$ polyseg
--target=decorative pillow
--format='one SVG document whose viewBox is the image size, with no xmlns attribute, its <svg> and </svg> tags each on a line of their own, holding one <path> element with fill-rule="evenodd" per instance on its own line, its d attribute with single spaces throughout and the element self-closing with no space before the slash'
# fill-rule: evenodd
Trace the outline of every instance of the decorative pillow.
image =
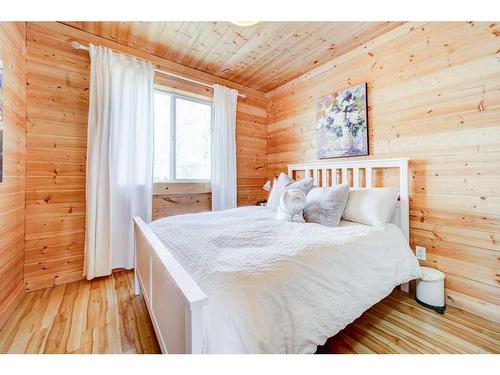
<svg viewBox="0 0 500 375">
<path fill-rule="evenodd" d="M 277 216 L 278 220 L 301 223 L 304 223 L 303 211 L 305 202 L 306 196 L 301 190 L 297 189 L 286 189 L 282 194 L 280 198 L 280 204 L 277 211 Z"/>
<path fill-rule="evenodd" d="M 272 189 L 268 199 L 267 206 L 268 207 L 274 210 L 278 209 L 280 202 L 280 198 L 283 192 L 288 189 L 297 189 L 301 190 L 306 195 L 312 187 L 314 183 L 313 178 L 307 178 L 296 182 L 285 173 L 281 173 L 276 181 L 276 178 L 274 180 Z"/>
<path fill-rule="evenodd" d="M 313 187 L 314 183 L 314 179 L 310 177 L 299 181 L 294 182 L 289 185 L 287 185 L 285 189 L 298 189 L 302 191 L 306 196 Z"/>
<path fill-rule="evenodd" d="M 328 188 L 313 188 L 307 195 L 304 210 L 304 217 L 306 222 L 322 224 L 322 225 L 334 227 L 338 226 L 342 216 L 349 194 L 349 185 L 345 184 L 340 185 Z"/>
<path fill-rule="evenodd" d="M 396 206 L 399 193 L 398 189 L 392 188 L 356 188 L 350 190 L 346 207 L 342 218 L 346 220 L 373 226 L 381 226 L 390 221 Z"/>
<path fill-rule="evenodd" d="M 284 173 L 281 173 L 278 178 L 279 179 L 274 179 L 273 186 L 268 199 L 267 206 L 273 210 L 277 210 L 279 206 L 280 202 L 280 198 L 286 187 L 294 182 L 293 179 Z"/>
</svg>

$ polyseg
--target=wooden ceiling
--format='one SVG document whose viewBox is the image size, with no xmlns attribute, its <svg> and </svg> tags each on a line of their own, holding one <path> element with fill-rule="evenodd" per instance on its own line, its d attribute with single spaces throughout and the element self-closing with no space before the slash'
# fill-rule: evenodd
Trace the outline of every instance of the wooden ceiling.
<svg viewBox="0 0 500 375">
<path fill-rule="evenodd" d="M 69 25 L 82 30 L 146 52 L 262 91 L 267 92 L 343 54 L 396 27 L 402 23 L 388 22 L 261 22 L 253 26 L 242 27 L 226 22 L 64 22 Z"/>
</svg>

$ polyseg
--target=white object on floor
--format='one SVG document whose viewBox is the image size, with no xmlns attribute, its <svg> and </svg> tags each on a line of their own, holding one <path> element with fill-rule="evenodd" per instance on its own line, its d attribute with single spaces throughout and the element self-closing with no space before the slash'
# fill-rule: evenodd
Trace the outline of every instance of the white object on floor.
<svg viewBox="0 0 500 375">
<path fill-rule="evenodd" d="M 445 275 L 444 273 L 436 269 L 420 266 L 421 276 L 416 282 L 416 300 L 421 304 L 438 312 L 443 313 L 445 309 L 445 291 L 444 287 Z"/>
<path fill-rule="evenodd" d="M 211 150 L 211 188 L 212 210 L 217 211 L 235 208 L 237 204 L 237 186 L 236 163 L 236 111 L 238 91 L 218 84 L 214 84 L 214 96 L 213 100 L 214 114 L 214 119 Z"/>
<path fill-rule="evenodd" d="M 90 73 L 90 97 L 88 123 L 86 201 L 85 271 L 87 279 L 110 274 L 113 268 L 124 268 L 129 269 L 134 267 L 134 235 L 132 218 L 139 215 L 147 222 L 151 220 L 153 153 L 153 85 L 154 68 L 152 64 L 138 59 L 114 53 L 110 49 L 90 44 L 89 48 L 91 64 Z"/>
<path fill-rule="evenodd" d="M 300 224 L 277 220 L 275 211 L 268 208 L 255 206 L 217 212 L 174 216 L 154 221 L 149 226 L 156 236 L 209 298 L 204 310 L 203 337 L 205 353 L 313 353 L 316 348 L 362 314 L 365 310 L 385 297 L 398 285 L 420 276 L 418 263 L 399 228 L 391 224 L 379 228 L 343 221 L 337 228 L 312 223 Z"/>
</svg>

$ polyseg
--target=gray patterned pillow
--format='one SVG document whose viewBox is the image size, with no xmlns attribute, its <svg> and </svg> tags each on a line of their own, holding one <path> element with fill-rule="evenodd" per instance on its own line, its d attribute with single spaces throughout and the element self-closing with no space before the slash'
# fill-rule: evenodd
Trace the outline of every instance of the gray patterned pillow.
<svg viewBox="0 0 500 375">
<path fill-rule="evenodd" d="M 349 186 L 346 184 L 342 184 L 334 187 L 326 188 L 314 188 L 307 193 L 305 206 L 303 210 L 305 221 L 311 223 L 316 223 L 328 226 L 335 227 L 339 224 L 349 196 Z"/>
</svg>

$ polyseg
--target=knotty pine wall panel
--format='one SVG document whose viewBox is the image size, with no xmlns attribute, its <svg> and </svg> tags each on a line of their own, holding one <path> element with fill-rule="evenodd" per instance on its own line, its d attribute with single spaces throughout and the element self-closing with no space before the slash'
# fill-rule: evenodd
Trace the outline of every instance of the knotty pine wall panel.
<svg viewBox="0 0 500 375">
<path fill-rule="evenodd" d="M 0 329 L 16 306 L 24 292 L 23 281 L 24 248 L 25 192 L 26 122 L 26 49 L 25 45 L 26 27 L 25 22 L 0 22 L 0 58 L 3 62 L 3 95 L 4 99 L 3 136 L 3 181 L 0 185 Z"/>
<path fill-rule="evenodd" d="M 263 94 L 257 91 L 169 61 L 59 23 L 29 22 L 27 26 L 27 54 L 28 65 L 27 82 L 28 110 L 26 188 L 26 242 L 25 283 L 28 290 L 64 283 L 82 278 L 83 270 L 85 219 L 85 201 L 86 145 L 90 57 L 87 52 L 74 50 L 70 44 L 74 39 L 86 45 L 90 42 L 106 46 L 150 61 L 166 69 L 203 81 L 220 83 L 237 89 L 247 95 L 246 99 L 239 98 L 237 110 L 238 205 L 253 204 L 267 195 L 261 188 L 267 177 L 266 155 L 267 149 L 267 134 L 266 130 L 267 102 Z M 154 195 L 153 215 L 156 218 L 180 213 L 197 212 L 210 209 L 210 193 L 195 194 L 185 193 Z M 211 90 L 181 81 L 156 76 L 157 84 L 168 85 L 172 90 L 204 97 L 212 97 Z"/>
<path fill-rule="evenodd" d="M 268 93 L 270 101 L 268 117 L 268 148 L 267 161 L 270 178 L 285 170 L 288 163 L 316 160 L 315 104 L 321 96 L 367 81 L 370 158 L 410 157 L 411 227 L 411 246 L 420 245 L 427 247 L 427 260 L 423 264 L 440 269 L 446 273 L 447 303 L 500 322 L 500 25 L 492 23 L 439 23 L 408 23 L 381 36 L 305 75 Z M 389 171 L 384 175 L 377 174 L 377 185 L 395 181 Z"/>
</svg>

